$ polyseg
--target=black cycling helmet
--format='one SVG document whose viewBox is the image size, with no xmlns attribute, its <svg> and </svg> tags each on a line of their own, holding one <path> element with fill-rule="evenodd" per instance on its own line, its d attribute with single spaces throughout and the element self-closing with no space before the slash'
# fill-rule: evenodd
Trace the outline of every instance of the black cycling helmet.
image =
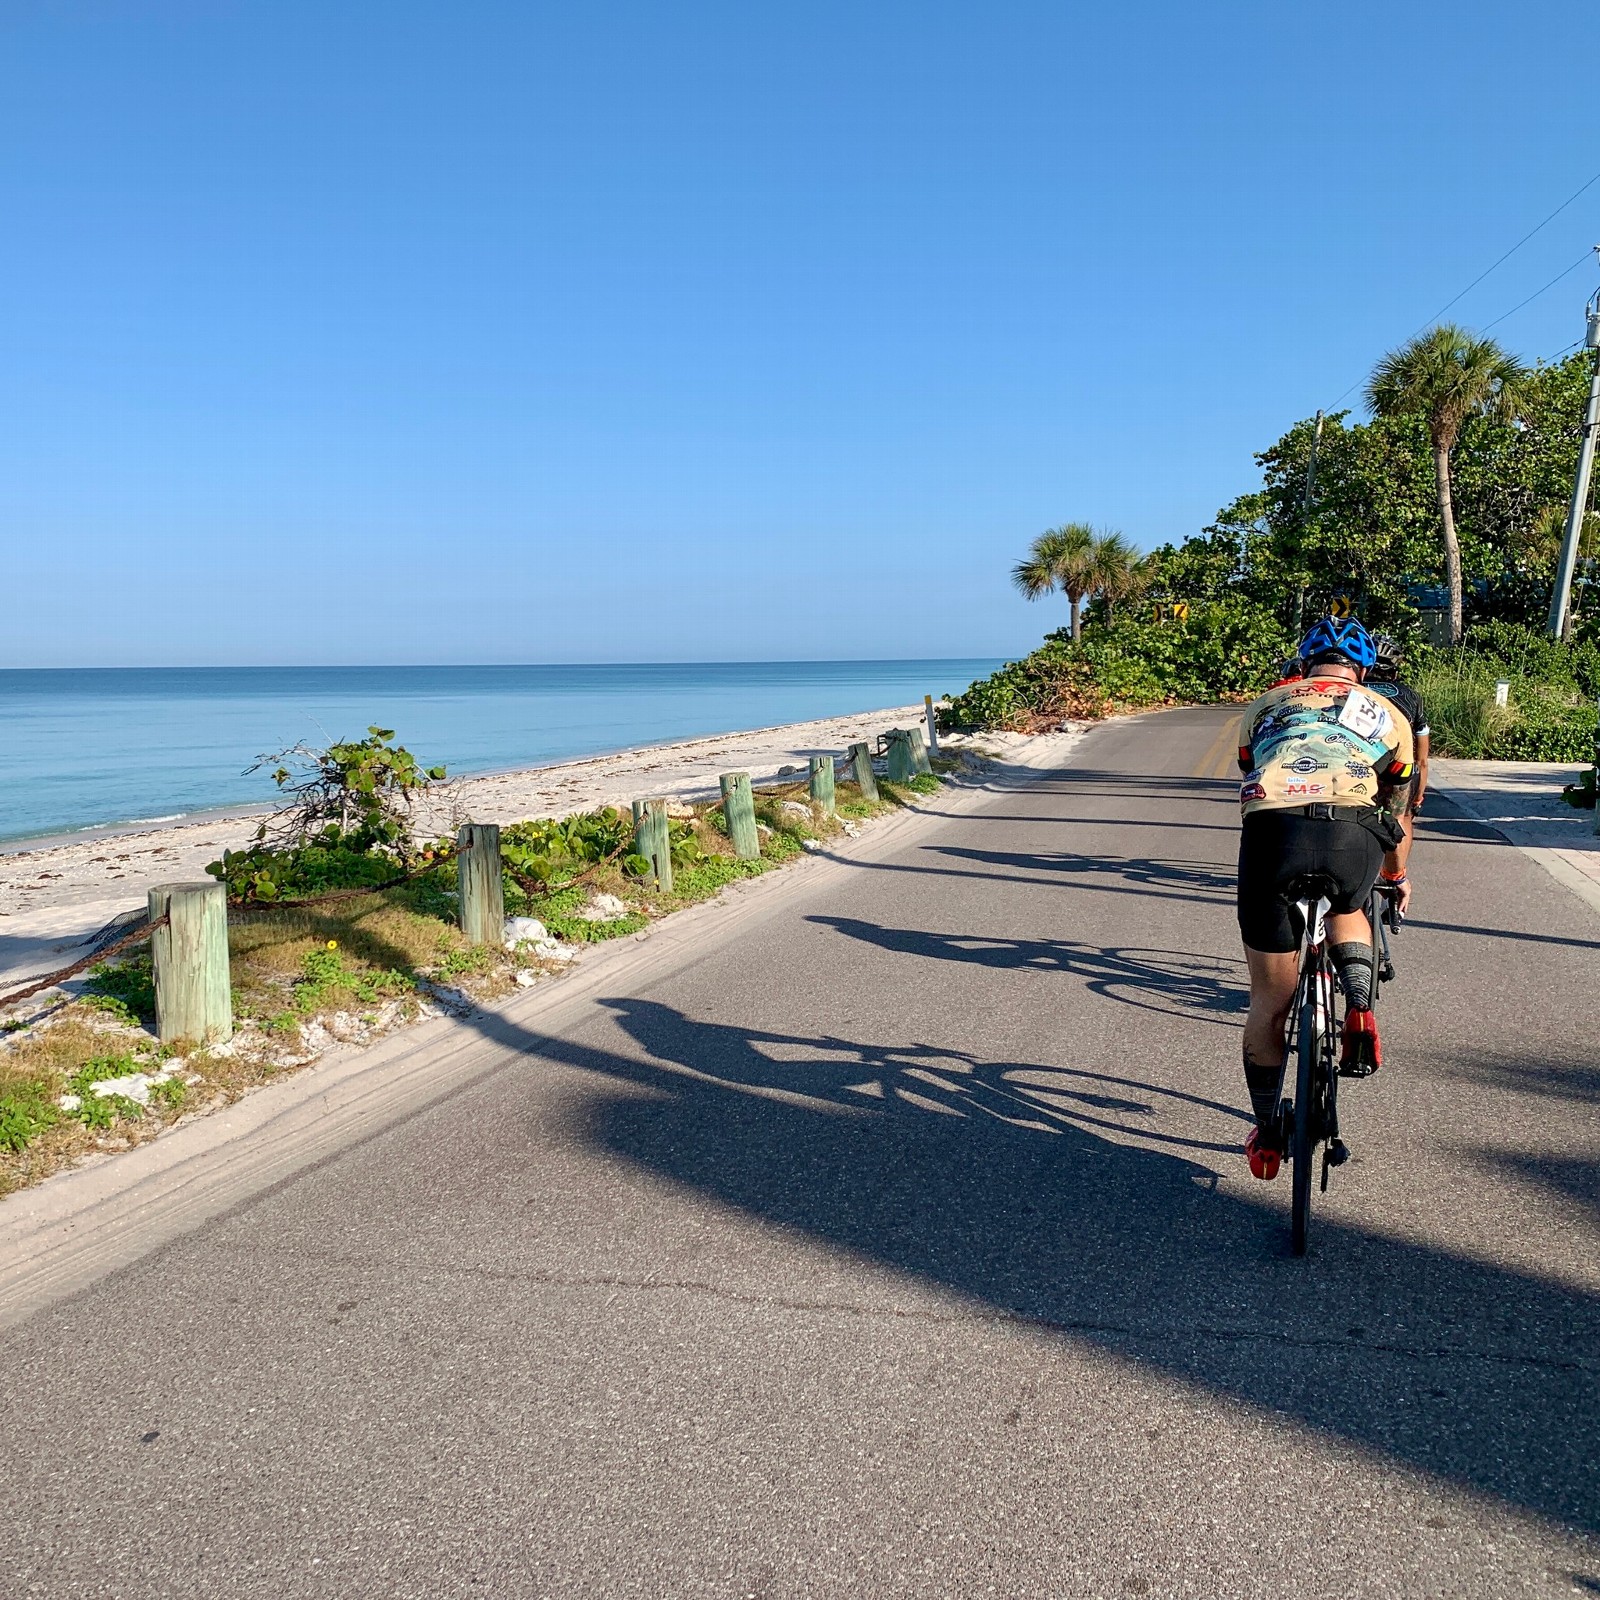
<svg viewBox="0 0 1600 1600">
<path fill-rule="evenodd" d="M 1370 671 L 1373 677 L 1386 681 L 1396 679 L 1404 657 L 1403 647 L 1394 637 L 1386 633 L 1374 633 L 1371 637 L 1377 659 Z"/>
<path fill-rule="evenodd" d="M 1330 617 L 1321 619 L 1310 628 L 1300 643 L 1299 651 L 1301 659 L 1309 664 L 1339 660 L 1362 669 L 1370 669 L 1378 658 L 1372 637 L 1357 619 Z"/>
</svg>

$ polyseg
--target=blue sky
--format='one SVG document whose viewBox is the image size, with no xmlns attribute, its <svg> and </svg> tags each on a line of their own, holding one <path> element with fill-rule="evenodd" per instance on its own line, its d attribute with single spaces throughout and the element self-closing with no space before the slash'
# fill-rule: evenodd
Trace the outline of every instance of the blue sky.
<svg viewBox="0 0 1600 1600">
<path fill-rule="evenodd" d="M 634 5 L 17 0 L 0 11 L 0 509 L 10 582 L 0 665 L 737 659 L 1018 653 L 1060 617 L 1009 592 L 1007 567 L 1039 529 L 1068 518 L 1117 526 L 1146 546 L 1195 531 L 1256 479 L 1251 454 L 1344 389 L 1600 167 L 1578 69 L 1594 19 L 1587 4 L 983 4 Z M 1600 183 L 1451 311 L 1473 325 L 1498 317 L 1600 239 Z M 1587 265 L 1493 331 L 1529 358 L 1576 340 L 1594 273 Z"/>
</svg>

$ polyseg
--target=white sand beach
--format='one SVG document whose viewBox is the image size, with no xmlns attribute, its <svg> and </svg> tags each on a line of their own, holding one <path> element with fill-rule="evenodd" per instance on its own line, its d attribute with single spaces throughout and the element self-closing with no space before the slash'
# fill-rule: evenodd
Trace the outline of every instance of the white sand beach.
<svg viewBox="0 0 1600 1600">
<path fill-rule="evenodd" d="M 247 846 L 259 821 L 258 811 L 81 839 L 47 841 L 0 855 L 0 977 L 17 980 L 73 960 L 82 941 L 120 914 L 144 907 L 148 887 L 161 883 L 198 880 L 224 850 Z M 533 817 L 566 815 L 644 797 L 706 798 L 716 795 L 719 773 L 745 769 L 758 781 L 774 777 L 781 766 L 803 766 L 809 754 L 843 753 L 850 744 L 922 718 L 922 706 L 908 706 L 634 749 L 550 766 L 464 779 L 452 784 L 449 804 L 424 820 L 424 829 L 449 827 L 449 805 L 471 820 L 504 824 Z M 995 749 L 1008 743 L 1008 735 L 988 735 L 984 744 Z"/>
</svg>

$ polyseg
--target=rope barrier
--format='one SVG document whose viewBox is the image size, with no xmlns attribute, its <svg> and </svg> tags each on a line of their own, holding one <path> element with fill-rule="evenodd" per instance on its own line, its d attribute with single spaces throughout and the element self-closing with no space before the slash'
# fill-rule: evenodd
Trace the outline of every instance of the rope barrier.
<svg viewBox="0 0 1600 1600">
<path fill-rule="evenodd" d="M 582 884 L 623 855 L 633 852 L 635 842 L 628 840 L 599 861 L 594 863 L 579 874 L 558 884 L 542 883 L 537 879 L 527 877 L 517 871 L 502 860 L 503 867 L 525 892 L 541 896 L 564 891 Z"/>
<path fill-rule="evenodd" d="M 169 924 L 169 917 L 163 914 L 159 919 L 144 924 L 123 938 L 107 946 L 97 949 L 69 966 L 34 981 L 28 985 L 0 997 L 0 1010 L 55 986 L 105 959 L 149 938 L 154 931 Z"/>
</svg>

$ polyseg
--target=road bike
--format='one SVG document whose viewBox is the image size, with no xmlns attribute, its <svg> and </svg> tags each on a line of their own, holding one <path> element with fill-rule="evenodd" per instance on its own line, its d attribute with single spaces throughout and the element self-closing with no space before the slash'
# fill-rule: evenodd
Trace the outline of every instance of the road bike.
<svg viewBox="0 0 1600 1600">
<path fill-rule="evenodd" d="M 1288 889 L 1302 920 L 1298 986 L 1289 1021 L 1286 1061 L 1295 1061 L 1295 1095 L 1282 1101 L 1280 1123 L 1285 1133 L 1292 1183 L 1291 1243 L 1295 1256 L 1307 1251 L 1313 1177 L 1320 1145 L 1320 1192 L 1327 1191 L 1330 1169 L 1344 1165 L 1351 1153 L 1340 1136 L 1337 1107 L 1341 1029 L 1337 1008 L 1338 982 L 1329 950 L 1326 923 L 1335 886 L 1323 875 L 1311 874 L 1295 880 Z M 1390 940 L 1400 929 L 1397 892 L 1381 882 L 1374 886 L 1366 907 L 1373 940 L 1374 1006 L 1381 986 L 1395 977 Z"/>
</svg>

